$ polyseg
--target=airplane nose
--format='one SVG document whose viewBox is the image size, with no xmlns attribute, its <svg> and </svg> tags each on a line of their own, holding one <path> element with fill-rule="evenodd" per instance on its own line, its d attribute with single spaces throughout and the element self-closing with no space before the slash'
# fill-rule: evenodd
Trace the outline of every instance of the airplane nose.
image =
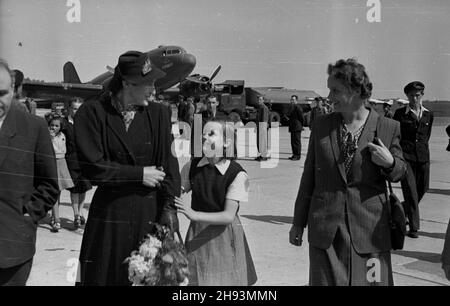
<svg viewBox="0 0 450 306">
<path fill-rule="evenodd" d="M 185 54 L 183 55 L 182 60 L 183 65 L 187 66 L 188 68 L 193 70 L 196 64 L 196 59 L 194 55 L 185 53 L 187 54 Z"/>
</svg>

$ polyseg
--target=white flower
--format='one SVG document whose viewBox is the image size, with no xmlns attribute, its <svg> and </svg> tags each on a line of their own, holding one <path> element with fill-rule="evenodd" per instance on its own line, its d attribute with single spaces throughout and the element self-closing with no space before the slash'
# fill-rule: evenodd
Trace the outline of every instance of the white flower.
<svg viewBox="0 0 450 306">
<path fill-rule="evenodd" d="M 183 282 L 180 283 L 179 286 L 188 286 L 189 282 L 189 280 L 186 276 L 183 281 Z"/>
<path fill-rule="evenodd" d="M 155 260 L 154 259 L 157 255 L 160 249 L 162 244 L 160 240 L 152 236 L 149 236 L 141 245 L 139 249 L 139 252 L 143 257 L 148 258 L 151 260 Z"/>
<path fill-rule="evenodd" d="M 129 262 L 129 266 L 128 270 L 129 274 L 129 280 L 135 284 L 141 284 L 150 270 L 151 266 L 151 262 L 146 261 L 144 257 L 138 254 L 136 255 L 132 255 Z"/>
</svg>

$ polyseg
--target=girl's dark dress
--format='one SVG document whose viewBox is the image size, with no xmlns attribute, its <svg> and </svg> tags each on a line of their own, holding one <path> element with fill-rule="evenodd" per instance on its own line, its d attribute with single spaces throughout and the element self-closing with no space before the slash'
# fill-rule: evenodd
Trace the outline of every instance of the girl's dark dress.
<svg viewBox="0 0 450 306">
<path fill-rule="evenodd" d="M 171 153 L 172 136 L 171 131 L 171 122 L 166 110 L 159 104 L 153 103 L 138 110 L 127 131 L 121 114 L 112 106 L 110 97 L 106 96 L 95 102 L 85 102 L 76 114 L 75 127 L 75 138 L 83 173 L 93 184 L 98 186 L 91 204 L 80 253 L 80 266 L 77 285 L 129 285 L 127 264 L 123 261 L 137 248 L 144 237 L 150 230 L 150 222 L 158 221 L 162 211 L 172 209 L 172 196 L 179 196 L 180 184 L 178 161 Z M 145 187 L 142 183 L 144 166 L 162 166 L 166 175 L 160 189 Z"/>
</svg>

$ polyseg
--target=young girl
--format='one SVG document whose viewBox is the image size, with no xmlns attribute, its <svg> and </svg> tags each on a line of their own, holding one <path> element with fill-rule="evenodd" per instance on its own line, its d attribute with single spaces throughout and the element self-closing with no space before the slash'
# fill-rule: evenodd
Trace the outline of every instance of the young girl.
<svg viewBox="0 0 450 306">
<path fill-rule="evenodd" d="M 228 123 L 209 121 L 204 128 L 204 136 L 203 150 L 206 156 L 202 158 L 195 158 L 183 167 L 181 174 L 183 193 L 192 190 L 191 208 L 179 198 L 174 199 L 178 210 L 191 220 L 186 239 L 186 245 L 190 271 L 189 284 L 202 286 L 209 285 L 234 286 L 245 286 L 254 284 L 257 278 L 254 266 L 244 232 L 237 213 L 241 201 L 248 201 L 248 194 L 249 182 L 245 170 L 237 163 L 221 156 L 233 149 L 232 140 L 234 133 L 234 126 Z"/>
<path fill-rule="evenodd" d="M 49 128 L 50 134 L 52 141 L 56 159 L 57 164 L 58 178 L 59 190 L 61 191 L 67 188 L 75 187 L 69 173 L 69 172 L 65 158 L 66 150 L 66 140 L 65 136 L 61 131 L 63 123 L 63 118 L 57 115 L 49 116 Z M 52 209 L 51 232 L 58 232 L 61 227 L 59 215 L 59 204 L 60 200 L 59 197 L 57 201 Z"/>
</svg>

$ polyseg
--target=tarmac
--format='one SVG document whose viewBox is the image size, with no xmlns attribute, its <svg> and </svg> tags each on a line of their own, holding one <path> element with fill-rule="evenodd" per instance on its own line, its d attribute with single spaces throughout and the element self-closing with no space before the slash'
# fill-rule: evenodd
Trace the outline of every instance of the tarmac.
<svg viewBox="0 0 450 306">
<path fill-rule="evenodd" d="M 291 155 L 289 134 L 286 127 L 280 127 L 279 132 L 280 151 L 278 164 L 273 168 L 262 168 L 261 164 L 247 157 L 237 161 L 247 170 L 250 180 L 250 195 L 248 203 L 242 203 L 239 211 L 258 275 L 257 286 L 304 286 L 308 284 L 309 262 L 307 237 L 305 232 L 303 247 L 291 246 L 288 241 L 288 233 L 292 223 L 293 207 L 301 178 L 309 137 L 308 127 L 302 134 L 302 157 L 300 161 L 291 161 L 287 158 Z M 450 118 L 435 118 L 430 144 L 431 154 L 431 172 L 430 189 L 420 204 L 421 228 L 418 239 L 406 238 L 404 250 L 392 252 L 392 262 L 394 274 L 394 282 L 396 286 L 449 286 L 450 282 L 446 280 L 440 261 L 447 226 L 450 216 L 450 153 L 445 151 L 448 141 L 445 128 Z M 38 226 L 36 252 L 32 270 L 27 286 L 49 285 L 54 286 L 73 286 L 75 281 L 79 254 L 84 229 L 73 230 L 73 214 L 68 191 L 62 191 L 60 211 L 62 219 L 62 228 L 59 233 L 50 233 L 49 218 L 42 220 Z M 188 225 L 188 221 L 183 215 L 179 215 L 181 235 L 185 236 Z M 400 184 L 393 184 L 394 192 L 403 200 Z M 88 208 L 95 189 L 88 192 L 86 202 Z M 178 138 L 175 142 L 176 147 L 187 145 Z M 181 168 L 186 162 L 188 158 L 179 158 Z M 255 149 L 255 143 L 251 142 L 248 147 Z M 189 202 L 190 194 L 185 197 Z M 174 131 L 178 131 L 175 124 Z"/>
</svg>

